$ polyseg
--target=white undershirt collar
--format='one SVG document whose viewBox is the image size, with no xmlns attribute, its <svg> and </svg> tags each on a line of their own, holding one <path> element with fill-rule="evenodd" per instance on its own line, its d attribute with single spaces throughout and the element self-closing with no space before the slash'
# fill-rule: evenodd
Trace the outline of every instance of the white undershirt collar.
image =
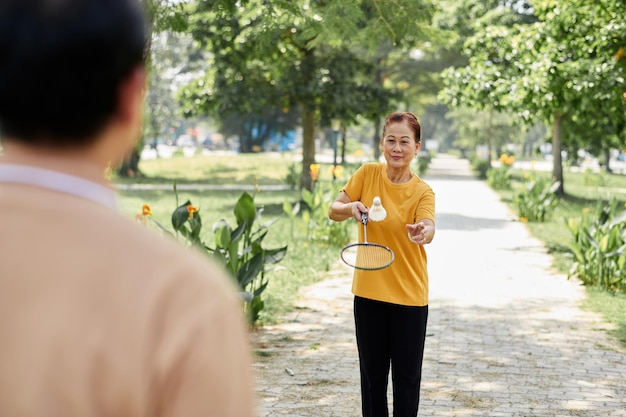
<svg viewBox="0 0 626 417">
<path fill-rule="evenodd" d="M 0 166 L 0 183 L 11 183 L 26 184 L 40 187 L 80 197 L 85 199 L 90 200 L 113 209 L 117 209 L 117 202 L 115 193 L 113 190 L 89 180 L 56 171 L 24 165 L 2 163 Z"/>
</svg>

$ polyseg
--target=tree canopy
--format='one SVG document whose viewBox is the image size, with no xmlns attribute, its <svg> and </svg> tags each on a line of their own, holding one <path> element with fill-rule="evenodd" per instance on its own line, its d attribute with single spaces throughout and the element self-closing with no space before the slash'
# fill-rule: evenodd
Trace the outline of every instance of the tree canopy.
<svg viewBox="0 0 626 417">
<path fill-rule="evenodd" d="M 392 108 L 392 101 L 399 94 L 398 90 L 384 84 L 377 76 L 375 54 L 380 45 L 413 45 L 427 38 L 430 30 L 429 22 L 435 8 L 428 0 L 397 0 L 393 7 L 380 0 L 327 1 L 319 0 L 248 0 L 235 3 L 217 0 L 195 0 L 190 7 L 189 22 L 191 33 L 211 54 L 210 68 L 205 75 L 183 89 L 182 98 L 187 104 L 188 113 L 212 113 L 223 119 L 234 114 L 243 117 L 260 114 L 267 108 L 280 108 L 287 112 L 294 108 L 299 112 L 303 135 L 302 187 L 310 189 L 312 184 L 308 168 L 315 160 L 315 130 L 317 124 L 329 126 L 331 119 L 339 119 L 345 124 L 355 123 L 357 116 L 378 119 Z"/>
<path fill-rule="evenodd" d="M 560 192 L 564 192 L 561 155 L 561 136 L 564 120 L 583 126 L 593 126 L 600 118 L 611 124 L 613 131 L 612 136 L 624 138 L 624 122 L 626 115 L 624 96 L 625 61 L 620 54 L 626 44 L 626 21 L 622 12 L 626 10 L 623 0 L 588 1 L 584 0 L 559 1 L 555 0 L 538 0 L 530 2 L 538 22 L 516 24 L 512 26 L 494 24 L 484 25 L 477 21 L 478 32 L 465 43 L 468 66 L 448 69 L 444 75 L 445 88 L 439 96 L 451 105 L 464 105 L 479 109 L 513 110 L 526 122 L 540 121 L 552 125 L 553 154 L 554 158 L 553 178 L 561 183 Z"/>
</svg>

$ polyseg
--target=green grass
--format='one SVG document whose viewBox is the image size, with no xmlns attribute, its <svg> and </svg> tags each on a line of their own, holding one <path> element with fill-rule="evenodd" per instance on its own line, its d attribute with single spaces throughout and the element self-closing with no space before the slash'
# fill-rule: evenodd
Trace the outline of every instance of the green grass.
<svg viewBox="0 0 626 417">
<path fill-rule="evenodd" d="M 626 202 L 626 176 L 622 175 L 599 174 L 597 179 L 590 173 L 577 173 L 564 170 L 564 185 L 566 196 L 561 199 L 553 215 L 546 223 L 526 223 L 527 227 L 532 234 L 544 243 L 554 260 L 553 265 L 559 272 L 567 274 L 572 263 L 572 257 L 568 249 L 568 243 L 572 238 L 571 234 L 565 225 L 568 218 L 579 218 L 585 210 L 595 211 L 600 201 L 608 201 L 612 196 L 618 199 L 622 205 Z M 587 288 L 587 298 L 584 307 L 601 314 L 607 322 L 611 323 L 615 329 L 611 334 L 619 340 L 626 349 L 626 294 L 613 295 L 599 288 Z M 513 190 L 497 190 L 503 202 L 509 205 L 512 211 L 517 212 L 513 203 L 514 195 L 521 186 L 525 173 L 513 170 Z M 536 172 L 535 175 L 550 178 L 551 172 Z"/>
<path fill-rule="evenodd" d="M 279 184 L 284 184 L 284 179 L 287 175 L 289 164 L 293 163 L 294 159 L 291 153 L 279 154 L 260 153 L 258 154 L 231 154 L 199 155 L 192 157 L 177 156 L 170 158 L 151 159 L 140 162 L 140 170 L 143 175 L 137 178 L 127 179 L 114 177 L 113 181 L 123 183 L 153 183 L 164 184 L 175 183 L 182 184 L 195 183 L 220 185 L 227 184 L 238 184 L 253 185 L 256 178 L 258 185 Z"/>
<path fill-rule="evenodd" d="M 626 294 L 611 294 L 599 288 L 587 288 L 588 297 L 583 304 L 583 308 L 602 314 L 612 326 L 613 328 L 608 331 L 610 335 L 621 341 L 623 346 L 626 346 Z"/>
</svg>

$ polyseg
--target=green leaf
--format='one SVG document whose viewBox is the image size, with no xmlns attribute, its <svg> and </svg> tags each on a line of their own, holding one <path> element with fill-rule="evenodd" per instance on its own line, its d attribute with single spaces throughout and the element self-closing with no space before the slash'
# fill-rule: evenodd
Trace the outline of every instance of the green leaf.
<svg viewBox="0 0 626 417">
<path fill-rule="evenodd" d="M 600 241 L 600 242 L 599 246 L 602 252 L 606 252 L 608 248 L 609 239 L 609 235 L 604 235 Z"/>
<path fill-rule="evenodd" d="M 286 255 L 288 246 L 283 246 L 285 247 L 269 250 L 265 250 L 265 254 L 264 261 L 265 264 L 274 264 L 280 262 Z"/>
<path fill-rule="evenodd" d="M 238 224 L 244 223 L 244 222 L 251 226 L 254 222 L 257 213 L 256 208 L 254 204 L 254 200 L 252 196 L 246 192 L 244 192 L 239 199 L 234 209 L 234 213 Z"/>
<path fill-rule="evenodd" d="M 263 284 L 258 288 L 254 291 L 254 297 L 259 297 L 264 291 L 267 287 L 269 282 L 266 282 Z"/>
<path fill-rule="evenodd" d="M 221 219 L 219 220 L 213 224 L 212 231 L 213 229 L 213 233 L 218 233 L 221 228 L 226 227 L 230 232 L 231 228 L 228 222 L 224 219 Z"/>
<path fill-rule="evenodd" d="M 217 247 L 226 249 L 230 246 L 231 242 L 232 241 L 230 237 L 231 236 L 228 225 L 223 225 L 223 226 L 219 228 L 215 235 L 215 243 Z"/>
<path fill-rule="evenodd" d="M 230 240 L 234 242 L 235 242 L 239 241 L 248 227 L 248 222 L 244 222 L 239 224 L 235 230 L 234 229 L 230 235 Z"/>
<path fill-rule="evenodd" d="M 259 312 L 263 310 L 265 304 L 263 300 L 259 297 L 254 297 L 248 305 L 247 310 L 248 319 L 249 323 L 255 323 L 259 318 Z"/>
<path fill-rule="evenodd" d="M 260 229 L 266 229 L 270 228 L 273 224 L 277 223 L 280 219 L 280 217 L 276 217 L 276 218 L 270 220 L 264 223 L 259 226 Z"/>
<path fill-rule="evenodd" d="M 264 230 L 261 232 L 260 230 L 260 233 L 256 238 L 254 241 L 256 243 L 261 244 L 268 233 L 268 230 Z"/>
<path fill-rule="evenodd" d="M 253 241 L 249 247 L 249 251 L 251 254 L 264 253 L 265 253 L 265 249 L 262 246 L 260 242 L 256 241 Z"/>
<path fill-rule="evenodd" d="M 189 218 L 189 213 L 186 207 L 192 203 L 188 200 L 182 205 L 175 209 L 171 216 L 172 225 L 175 230 L 180 232 L 182 227 L 186 223 Z"/>
<path fill-rule="evenodd" d="M 239 284 L 241 289 L 245 289 L 247 285 L 251 283 L 257 276 L 261 272 L 263 265 L 263 253 L 258 253 L 249 260 L 243 263 L 237 272 L 237 280 Z"/>
<path fill-rule="evenodd" d="M 243 261 L 244 258 L 239 256 L 238 252 L 239 248 L 238 241 L 234 242 L 231 242 L 228 248 L 228 252 L 229 266 L 234 273 L 239 270 L 240 261 Z"/>
</svg>

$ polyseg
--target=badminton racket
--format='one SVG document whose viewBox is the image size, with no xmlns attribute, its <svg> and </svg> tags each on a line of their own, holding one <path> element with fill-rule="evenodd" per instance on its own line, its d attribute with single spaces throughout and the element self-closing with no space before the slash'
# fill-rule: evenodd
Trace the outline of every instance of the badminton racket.
<svg viewBox="0 0 626 417">
<path fill-rule="evenodd" d="M 386 268 L 394 262 L 394 252 L 389 248 L 383 245 L 375 243 L 371 243 L 367 241 L 367 229 L 368 217 L 367 213 L 361 213 L 364 231 L 363 238 L 363 242 L 350 244 L 344 247 L 341 252 L 341 259 L 348 265 L 357 269 L 366 270 L 377 270 Z"/>
</svg>

